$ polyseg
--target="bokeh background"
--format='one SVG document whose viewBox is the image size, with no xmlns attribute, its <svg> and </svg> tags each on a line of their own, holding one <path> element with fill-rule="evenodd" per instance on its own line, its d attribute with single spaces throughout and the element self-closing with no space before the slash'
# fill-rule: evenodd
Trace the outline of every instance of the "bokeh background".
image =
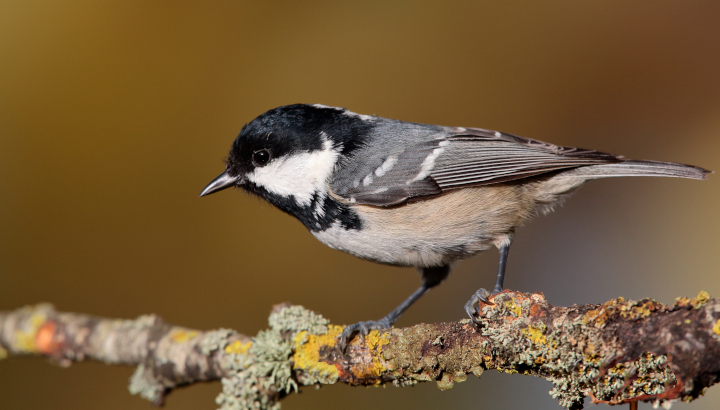
<svg viewBox="0 0 720 410">
<path fill-rule="evenodd" d="M 588 1 L 386 2 L 104 1 L 88 0 L 46 1 L 4 0 L 0 4 L 0 310 L 46 301 L 61 309 L 124 319 L 155 312 L 171 323 L 202 329 L 229 327 L 251 335 L 264 328 L 271 305 L 287 300 L 323 313 L 337 324 L 382 317 L 420 284 L 415 270 L 375 265 L 322 246 L 298 222 L 265 203 L 234 191 L 199 199 L 198 192 L 223 169 L 222 160 L 241 126 L 271 107 L 300 102 L 342 106 L 361 113 L 418 122 L 490 128 L 564 145 L 597 149 L 636 158 L 684 162 L 720 171 L 720 1 Z M 538 218 L 519 231 L 510 256 L 507 287 L 523 291 L 543 291 L 552 304 L 600 303 L 615 297 L 653 297 L 662 302 L 703 290 L 720 297 L 720 176 L 706 181 L 643 178 L 591 181 L 553 215 Z M 553 386 L 544 380 L 490 371 L 442 393 L 432 383 L 409 388 L 366 389 L 343 386 L 308 389 L 283 401 L 284 409 L 437 408 L 560 408 L 547 392 Z M 85 362 L 63 370 L 37 358 L 11 358 L 0 362 L 0 407 L 7 409 L 145 409 L 151 405 L 125 390 L 133 369 Z M 463 319 L 462 305 L 478 286 L 492 287 L 498 255 L 491 252 L 458 264 L 448 281 L 411 308 L 396 325 Z M 168 397 L 167 409 L 213 409 L 219 382 L 177 390 Z M 702 399 L 675 409 L 715 409 L 720 398 L 720 386 Z"/>
</svg>

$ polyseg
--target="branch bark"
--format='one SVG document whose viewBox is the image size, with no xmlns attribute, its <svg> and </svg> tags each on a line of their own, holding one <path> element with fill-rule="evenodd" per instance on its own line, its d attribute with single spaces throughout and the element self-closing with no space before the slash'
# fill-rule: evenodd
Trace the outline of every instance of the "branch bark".
<svg viewBox="0 0 720 410">
<path fill-rule="evenodd" d="M 477 320 L 430 324 L 372 332 L 362 340 L 356 337 L 344 353 L 337 348 L 337 339 L 343 328 L 302 307 L 283 304 L 275 306 L 269 318 L 270 328 L 252 338 L 227 329 L 200 331 L 167 324 L 154 314 L 131 320 L 108 319 L 79 314 L 57 312 L 46 304 L 0 313 L 0 355 L 45 355 L 61 365 L 84 360 L 96 360 L 111 364 L 138 365 L 130 383 L 130 391 L 160 405 L 171 389 L 201 381 L 221 380 L 223 389 L 216 401 L 224 409 L 279 408 L 279 401 L 300 386 L 337 383 L 405 386 L 432 380 L 442 389 L 448 389 L 471 374 L 479 377 L 487 369 L 542 377 L 555 383 L 551 393 L 565 408 L 582 409 L 583 397 L 590 396 L 595 403 L 621 404 L 641 401 L 664 402 L 679 400 L 692 401 L 720 379 L 720 301 L 702 292 L 695 299 L 680 298 L 670 307 L 648 299 L 635 301 L 618 298 L 601 305 L 554 307 L 546 302 L 542 294 L 529 294 L 506 291 L 492 297 L 489 304 L 480 303 Z"/>
</svg>

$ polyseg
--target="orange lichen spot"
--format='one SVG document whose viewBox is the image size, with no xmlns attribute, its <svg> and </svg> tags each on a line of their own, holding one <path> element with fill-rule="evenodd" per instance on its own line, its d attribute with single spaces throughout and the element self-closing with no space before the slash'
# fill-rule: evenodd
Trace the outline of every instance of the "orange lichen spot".
<svg viewBox="0 0 720 410">
<path fill-rule="evenodd" d="M 650 316 L 651 313 L 662 308 L 661 304 L 651 299 L 642 299 L 644 300 L 633 302 L 635 301 L 630 301 L 620 307 L 620 313 L 622 317 L 635 320 L 644 318 Z"/>
<path fill-rule="evenodd" d="M 193 330 L 187 331 L 189 330 L 181 329 L 180 330 L 176 330 L 172 332 L 171 336 L 170 336 L 172 340 L 178 343 L 184 343 L 198 336 L 198 332 Z"/>
<path fill-rule="evenodd" d="M 532 304 L 529 311 L 529 316 L 534 316 L 538 315 L 541 311 L 541 307 L 537 304 Z"/>
<path fill-rule="evenodd" d="M 252 345 L 250 341 L 243 343 L 238 340 L 225 347 L 224 352 L 230 354 L 247 354 L 247 353 Z"/>
<path fill-rule="evenodd" d="M 55 337 L 57 327 L 54 321 L 47 321 L 41 325 L 36 333 L 34 342 L 38 351 L 45 354 L 52 354 L 57 350 L 59 345 Z"/>
<path fill-rule="evenodd" d="M 595 327 L 600 328 L 604 327 L 609 315 L 608 314 L 607 310 L 610 309 L 617 300 L 611 300 L 602 305 L 598 308 L 587 311 L 582 318 L 582 324 L 586 325 L 592 322 L 594 322 Z"/>
<path fill-rule="evenodd" d="M 584 353 L 589 355 L 594 354 L 597 352 L 595 346 L 592 342 L 593 341 L 588 341 L 584 347 L 583 352 Z"/>
</svg>

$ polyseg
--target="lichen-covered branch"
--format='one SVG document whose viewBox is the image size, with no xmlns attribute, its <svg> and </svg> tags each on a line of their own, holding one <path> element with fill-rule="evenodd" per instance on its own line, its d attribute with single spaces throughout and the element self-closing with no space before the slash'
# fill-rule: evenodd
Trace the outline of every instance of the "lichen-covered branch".
<svg viewBox="0 0 720 410">
<path fill-rule="evenodd" d="M 393 384 L 400 387 L 426 381 L 436 381 L 440 389 L 448 389 L 471 374 L 479 376 L 487 369 L 538 376 L 554 382 L 552 394 L 566 408 L 582 408 L 582 399 L 588 395 L 596 402 L 616 404 L 640 401 L 694 400 L 720 379 L 720 301 L 702 292 L 694 299 L 681 298 L 671 307 L 650 300 L 632 301 L 619 298 L 600 305 L 553 307 L 540 295 L 506 291 L 490 298 L 491 304 L 481 303 L 475 323 L 469 320 L 371 332 L 364 340 L 356 338 L 343 353 L 336 346 L 343 327 L 330 324 L 326 319 L 299 306 L 280 304 L 270 313 L 270 328 L 251 338 L 226 329 L 204 332 L 170 325 L 151 315 L 132 320 L 115 320 L 55 311 L 49 304 L 0 313 L 0 355 L 41 354 L 63 365 L 89 359 L 115 364 L 138 365 L 130 383 L 130 391 L 159 404 L 171 389 L 200 381 L 221 379 L 223 391 L 216 400 L 222 409 L 278 408 L 280 399 L 306 385 L 341 383 L 356 385 Z"/>
</svg>

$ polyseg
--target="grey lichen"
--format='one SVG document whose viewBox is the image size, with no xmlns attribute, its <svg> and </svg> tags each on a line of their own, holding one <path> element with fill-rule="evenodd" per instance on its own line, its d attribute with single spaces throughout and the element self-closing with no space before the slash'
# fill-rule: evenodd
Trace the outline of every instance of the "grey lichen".
<svg viewBox="0 0 720 410">
<path fill-rule="evenodd" d="M 270 330 L 261 331 L 253 339 L 248 353 L 224 353 L 223 366 L 232 375 L 222 379 L 223 392 L 215 399 L 221 410 L 242 410 L 259 409 L 276 410 L 280 408 L 279 397 L 299 390 L 292 371 L 293 339 L 298 332 L 305 331 L 316 334 L 326 334 L 329 321 L 320 315 L 299 306 L 288 305 L 277 308 L 269 317 Z M 207 340 L 203 347 L 203 351 L 209 353 L 216 350 L 223 350 L 228 343 L 227 338 L 231 331 L 219 331 L 215 337 Z"/>
<path fill-rule="evenodd" d="M 268 319 L 270 327 L 275 330 L 282 332 L 291 332 L 296 333 L 302 331 L 306 331 L 312 334 L 326 334 L 330 321 L 321 315 L 311 311 L 299 305 L 293 305 L 291 306 L 283 307 L 272 312 Z"/>
<path fill-rule="evenodd" d="M 224 329 L 222 328 L 217 330 L 205 332 L 203 339 L 200 346 L 202 353 L 208 356 L 214 352 L 223 349 L 228 345 L 229 341 L 228 338 L 232 335 L 237 333 L 230 329 Z"/>
<path fill-rule="evenodd" d="M 580 316 L 550 327 L 541 321 L 524 319 L 522 314 L 530 310 L 532 301 L 528 298 L 513 299 L 512 295 L 501 294 L 495 297 L 495 304 L 483 306 L 483 316 L 492 320 L 518 316 L 520 320 L 505 322 L 505 326 L 495 326 L 491 323 L 483 328 L 483 334 L 491 340 L 483 343 L 483 350 L 499 345 L 505 346 L 503 355 L 495 358 L 495 366 L 500 371 L 542 375 L 554 383 L 554 389 L 549 393 L 565 408 L 581 408 L 585 396 L 592 394 L 598 401 L 619 401 L 631 399 L 643 395 L 655 395 L 664 392 L 667 387 L 675 384 L 675 377 L 666 363 L 668 358 L 645 352 L 636 359 L 618 363 L 608 369 L 601 356 L 594 353 L 593 344 L 598 342 L 606 315 L 599 310 L 591 315 Z M 656 306 L 654 301 L 625 302 L 622 298 L 604 307 L 605 311 L 617 310 L 622 316 L 645 317 Z M 589 317 L 591 321 L 597 319 L 597 326 L 583 326 Z M 574 348 L 570 346 L 585 346 L 585 351 Z"/>
<path fill-rule="evenodd" d="M 292 378 L 292 363 L 290 359 L 292 357 L 293 347 L 291 342 L 283 338 L 278 330 L 272 329 L 273 330 L 260 331 L 253 341 L 250 353 L 255 356 L 258 362 L 257 367 L 257 374 L 265 377 L 263 381 L 263 387 L 268 389 L 278 385 L 281 392 L 288 393 L 294 390 L 297 392 L 297 383 Z"/>
<path fill-rule="evenodd" d="M 130 379 L 130 383 L 128 388 L 131 394 L 137 394 L 141 397 L 154 403 L 158 403 L 162 400 L 164 392 L 164 387 L 156 380 L 151 371 L 142 364 L 139 364 Z"/>
</svg>

